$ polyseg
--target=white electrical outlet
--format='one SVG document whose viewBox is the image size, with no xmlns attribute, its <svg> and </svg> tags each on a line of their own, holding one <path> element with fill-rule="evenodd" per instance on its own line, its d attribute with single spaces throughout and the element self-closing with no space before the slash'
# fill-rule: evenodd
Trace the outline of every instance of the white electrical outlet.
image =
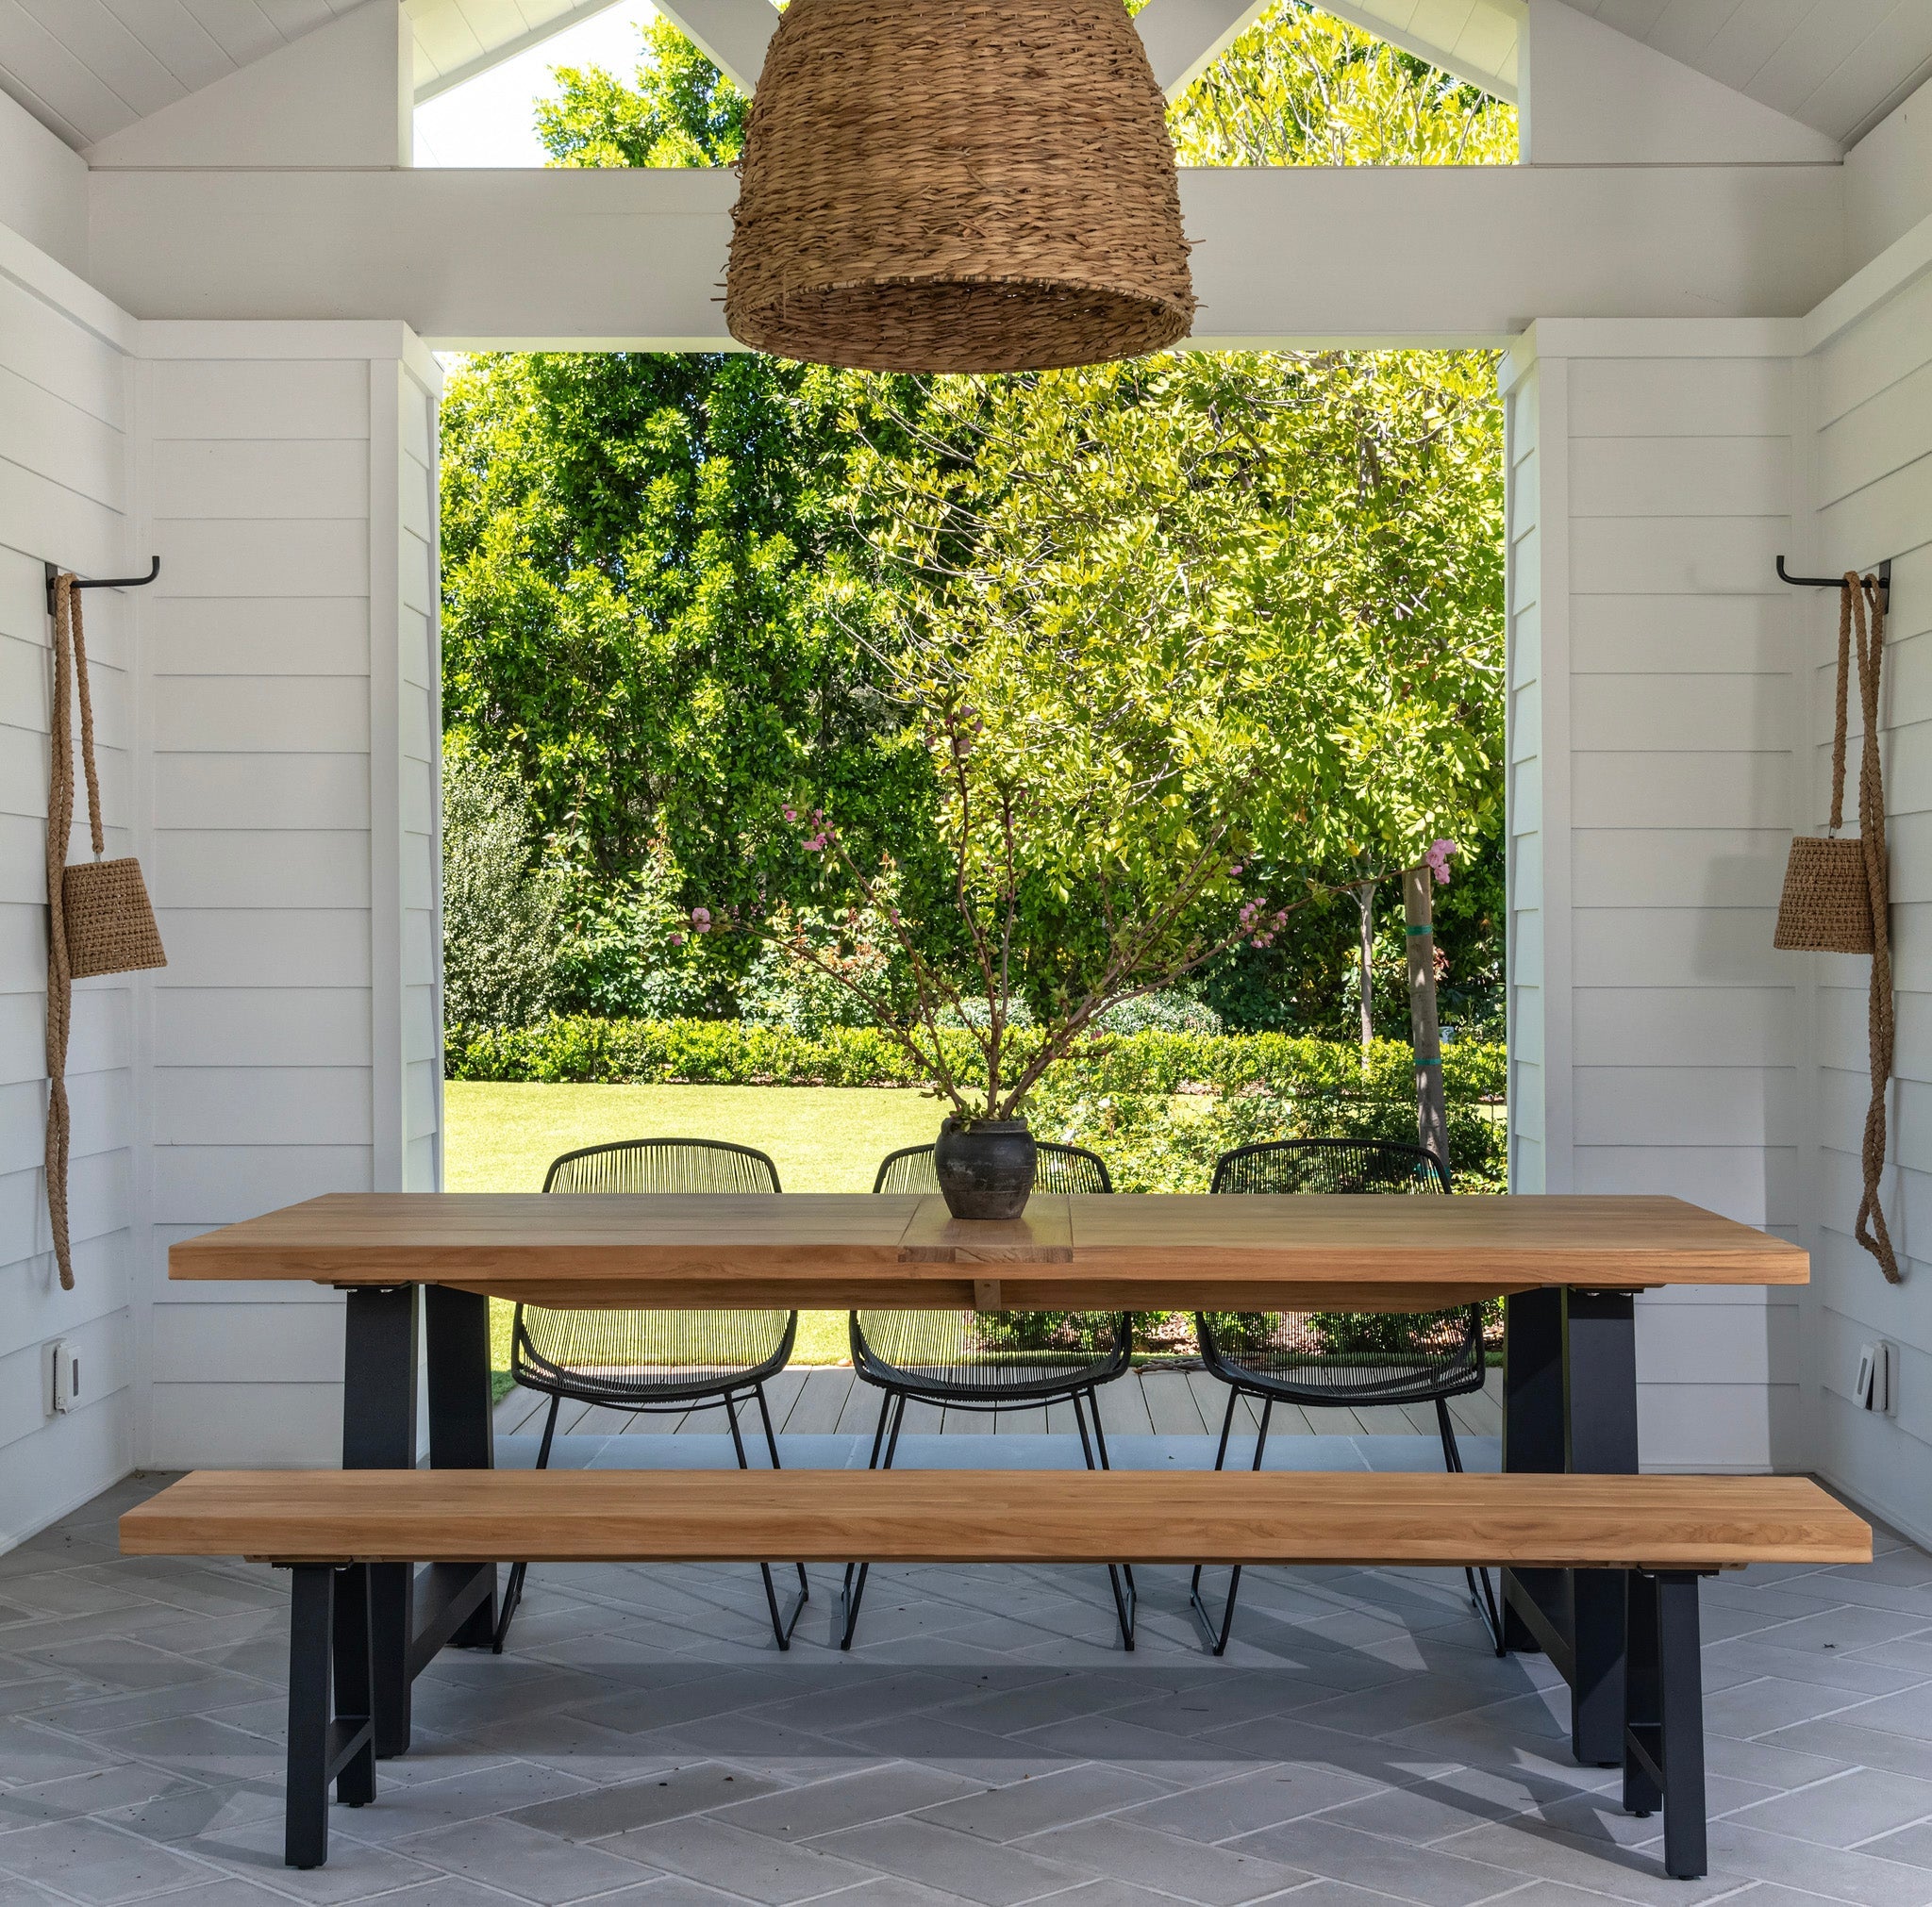
<svg viewBox="0 0 1932 1907">
<path fill-rule="evenodd" d="M 78 1356 L 65 1339 L 54 1341 L 48 1348 L 50 1370 L 50 1414 L 66 1414 L 74 1408 L 80 1392 L 80 1366 Z"/>
<path fill-rule="evenodd" d="M 1894 1414 L 1897 1406 L 1898 1348 L 1889 1341 L 1875 1340 L 1859 1345 L 1857 1366 L 1851 1391 L 1852 1400 L 1858 1407 L 1882 1414 Z"/>
</svg>

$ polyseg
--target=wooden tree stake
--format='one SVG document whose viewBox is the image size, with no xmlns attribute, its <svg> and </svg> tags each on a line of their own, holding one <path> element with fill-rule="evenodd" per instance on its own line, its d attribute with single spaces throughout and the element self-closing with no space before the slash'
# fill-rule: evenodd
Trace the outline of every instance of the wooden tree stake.
<svg viewBox="0 0 1932 1907">
<path fill-rule="evenodd" d="M 1433 873 L 1427 864 L 1405 871 L 1402 876 L 1406 927 L 1407 968 L 1417 1093 L 1419 1142 L 1448 1167 L 1449 1159 L 1437 1003 L 1433 927 Z"/>
</svg>

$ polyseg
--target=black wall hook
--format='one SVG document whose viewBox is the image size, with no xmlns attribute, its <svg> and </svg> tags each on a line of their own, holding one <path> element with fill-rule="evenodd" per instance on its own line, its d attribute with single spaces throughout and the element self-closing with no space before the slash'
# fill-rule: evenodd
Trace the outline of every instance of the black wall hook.
<svg viewBox="0 0 1932 1907">
<path fill-rule="evenodd" d="M 1843 577 L 1814 577 L 1792 575 L 1787 572 L 1784 555 L 1778 554 L 1775 565 L 1779 580 L 1790 586 L 1840 589 L 1843 585 Z M 1885 612 L 1890 613 L 1890 559 L 1885 559 L 1877 568 L 1878 588 Z"/>
<path fill-rule="evenodd" d="M 157 555 L 151 558 L 151 571 L 143 576 L 75 581 L 73 587 L 77 589 L 139 588 L 155 582 L 160 572 L 160 558 Z M 55 614 L 55 584 L 61 572 L 58 566 L 50 561 L 44 564 L 47 613 L 51 616 Z"/>
</svg>

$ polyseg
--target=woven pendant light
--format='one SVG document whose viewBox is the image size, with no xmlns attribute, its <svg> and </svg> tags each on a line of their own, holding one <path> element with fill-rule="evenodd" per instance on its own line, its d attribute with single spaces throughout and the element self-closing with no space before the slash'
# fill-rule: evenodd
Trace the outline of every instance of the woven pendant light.
<svg viewBox="0 0 1932 1907">
<path fill-rule="evenodd" d="M 743 344 L 788 357 L 845 367 L 920 372 L 1011 372 L 1112 360 L 1167 347 L 1188 334 L 1194 308 L 1164 102 L 1123 0 L 791 0 L 772 40 L 749 117 L 724 303 L 727 327 Z"/>
</svg>

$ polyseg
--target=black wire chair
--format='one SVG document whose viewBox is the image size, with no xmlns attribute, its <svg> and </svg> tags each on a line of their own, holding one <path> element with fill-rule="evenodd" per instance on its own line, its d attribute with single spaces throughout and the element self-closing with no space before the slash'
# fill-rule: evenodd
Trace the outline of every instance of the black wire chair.
<svg viewBox="0 0 1932 1907">
<path fill-rule="evenodd" d="M 908 1401 L 918 1399 L 949 1409 L 991 1411 L 1065 1401 L 1072 1405 L 1088 1468 L 1110 1467 L 1094 1389 L 1127 1369 L 1132 1352 L 1129 1314 L 857 1310 L 850 1314 L 850 1339 L 855 1374 L 884 1393 L 869 1467 L 891 1468 Z M 1075 1146 L 1041 1142 L 1035 1190 L 1051 1194 L 1110 1194 L 1114 1188 L 1100 1156 Z M 881 1161 L 873 1189 L 875 1194 L 939 1193 L 932 1144 L 897 1150 Z M 1124 1648 L 1134 1649 L 1135 1587 L 1130 1566 L 1108 1566 Z M 846 1621 L 841 1648 L 852 1647 L 869 1564 L 847 1564 L 844 1582 Z"/>
<path fill-rule="evenodd" d="M 560 1310 L 518 1302 L 512 1326 L 511 1374 L 517 1384 L 551 1398 L 535 1468 L 546 1468 L 563 1400 L 634 1411 L 685 1411 L 695 1405 L 724 1405 L 740 1468 L 750 1467 L 737 1415 L 740 1404 L 757 1402 L 773 1469 L 781 1467 L 763 1385 L 789 1361 L 797 1329 L 797 1311 Z M 543 1184 L 544 1193 L 779 1193 L 777 1168 L 766 1153 L 742 1146 L 700 1138 L 635 1139 L 575 1151 L 553 1160 Z M 777 1647 L 785 1650 L 809 1591 L 804 1566 L 798 1563 L 799 1595 L 788 1616 L 781 1613 L 770 1565 L 759 1565 Z M 492 1645 L 501 1654 L 528 1566 L 520 1560 L 512 1566 Z"/>
<path fill-rule="evenodd" d="M 1275 1401 L 1314 1408 L 1367 1404 L 1433 1403 L 1446 1468 L 1456 1473 L 1464 1468 L 1447 1400 L 1483 1387 L 1487 1363 L 1480 1304 L 1424 1314 L 1276 1313 L 1196 1315 L 1196 1328 L 1205 1366 L 1230 1389 L 1214 1468 L 1224 1468 L 1237 1405 L 1243 1396 L 1260 1401 L 1261 1412 L 1252 1468 L 1260 1470 Z M 1231 1151 L 1217 1160 L 1212 1193 L 1449 1194 L 1448 1168 L 1423 1147 L 1373 1139 L 1306 1138 L 1256 1144 Z M 1202 1566 L 1194 1567 L 1191 1600 L 1218 1657 L 1227 1646 L 1242 1570 L 1233 1567 L 1225 1604 L 1218 1622 L 1200 1597 Z M 1501 1655 L 1501 1622 L 1489 1570 L 1465 1569 L 1471 1600 Z"/>
</svg>

